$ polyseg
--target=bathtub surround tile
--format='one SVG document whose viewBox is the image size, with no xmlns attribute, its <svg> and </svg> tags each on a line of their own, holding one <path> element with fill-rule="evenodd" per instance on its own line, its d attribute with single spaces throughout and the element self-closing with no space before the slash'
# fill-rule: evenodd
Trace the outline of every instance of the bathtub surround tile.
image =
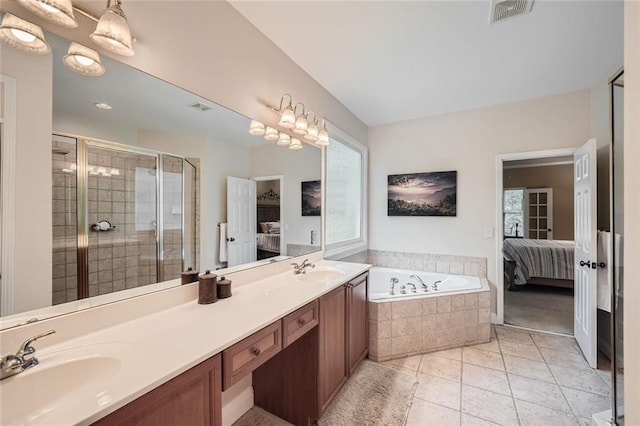
<svg viewBox="0 0 640 426">
<path fill-rule="evenodd" d="M 540 381 L 512 374 L 509 374 L 509 380 L 514 398 L 533 403 L 549 408 L 570 413 L 571 409 L 564 398 L 559 386 L 555 384 Z"/>
<path fill-rule="evenodd" d="M 424 354 L 419 369 L 420 374 L 421 373 L 433 375 L 446 379 L 458 382 L 461 380 L 461 371 L 462 365 L 461 361 L 435 356 L 432 354 Z"/>
<path fill-rule="evenodd" d="M 421 426 L 428 425 L 451 426 L 460 426 L 460 415 L 459 411 L 454 410 L 416 398 L 415 398 L 409 411 L 406 426 Z"/>
<path fill-rule="evenodd" d="M 410 269 L 416 271 L 423 271 L 424 261 L 423 257 L 415 253 L 410 255 Z"/>
<path fill-rule="evenodd" d="M 371 319 L 380 321 L 385 320 L 391 320 L 391 303 L 381 303 L 369 302 L 369 310 Z"/>
<path fill-rule="evenodd" d="M 508 379 L 507 381 L 507 374 L 501 371 L 495 370 L 466 363 L 463 363 L 462 368 L 462 383 L 471 386 L 508 396 L 511 396 L 511 392 Z"/>
<path fill-rule="evenodd" d="M 482 324 L 478 326 L 478 342 L 487 342 L 492 338 L 491 335 L 491 324 Z M 494 338 L 497 342 L 497 338 L 493 337 L 493 340 Z"/>
<path fill-rule="evenodd" d="M 494 352 L 484 351 L 468 346 L 463 348 L 463 362 L 497 370 L 505 371 L 502 355 Z"/>
<path fill-rule="evenodd" d="M 543 425 L 566 426 L 576 426 L 576 419 L 572 414 L 552 409 L 517 399 L 515 401 L 516 407 L 520 420 L 522 426 L 536 426 Z"/>
<path fill-rule="evenodd" d="M 481 324 L 490 324 L 491 316 L 490 308 L 486 307 L 488 308 L 482 308 L 478 309 L 478 323 Z"/>
<path fill-rule="evenodd" d="M 507 396 L 469 386 L 462 384 L 462 412 L 502 425 L 515 425 L 519 424 L 513 399 Z"/>
<path fill-rule="evenodd" d="M 554 378 L 546 363 L 534 361 L 527 359 L 503 354 L 506 370 L 509 373 L 551 383 L 555 383 Z"/>
<path fill-rule="evenodd" d="M 451 309 L 453 312 L 465 310 L 465 295 L 454 295 L 452 296 L 451 297 Z"/>
<path fill-rule="evenodd" d="M 423 316 L 437 313 L 437 306 L 438 298 L 434 297 L 427 297 L 422 300 L 422 314 Z"/>
<path fill-rule="evenodd" d="M 597 413 L 611 408 L 610 405 L 611 402 L 609 397 L 594 394 L 562 386 L 561 388 L 568 402 L 576 416 L 581 417 L 590 418 L 593 413 Z"/>
<path fill-rule="evenodd" d="M 604 396 L 609 396 L 610 392 L 610 388 L 608 384 L 597 372 L 590 368 L 578 369 L 563 367 L 554 365 L 550 365 L 549 367 L 554 377 L 561 386 L 572 388 L 587 392 L 598 394 Z"/>
<path fill-rule="evenodd" d="M 415 397 L 420 399 L 456 410 L 460 410 L 461 390 L 460 382 L 449 380 L 428 374 L 418 373 L 418 385 L 415 392 Z"/>
<path fill-rule="evenodd" d="M 440 313 L 446 313 L 451 312 L 451 307 L 452 305 L 450 296 L 439 296 L 441 297 L 436 297 L 437 301 L 437 312 Z"/>
<path fill-rule="evenodd" d="M 467 326 L 469 327 L 465 327 L 465 341 L 464 341 L 466 345 L 470 345 L 476 343 L 478 340 L 478 327 L 476 326 Z"/>
<path fill-rule="evenodd" d="M 415 354 L 421 352 L 422 348 L 422 337 L 420 333 L 416 333 L 418 334 L 413 334 L 396 337 L 392 337 L 392 347 L 391 354 L 392 356 L 410 354 Z"/>
<path fill-rule="evenodd" d="M 446 313 L 439 313 L 435 315 L 436 319 L 436 326 L 437 330 L 446 330 L 452 327 L 452 313 L 448 312 L 444 312 Z"/>
<path fill-rule="evenodd" d="M 501 340 L 499 344 L 503 353 L 506 355 L 516 356 L 517 357 L 529 359 L 534 361 L 543 362 L 544 360 L 542 356 L 537 347 L 530 345 L 525 344 L 521 344 L 509 341 L 503 341 Z"/>
<path fill-rule="evenodd" d="M 465 297 L 465 309 L 470 309 L 477 308 L 478 306 L 478 295 L 477 293 L 473 293 L 471 294 L 466 294 Z"/>
<path fill-rule="evenodd" d="M 407 256 L 399 256 L 398 259 L 398 268 L 407 270 L 411 269 L 411 261 L 409 257 Z"/>
<path fill-rule="evenodd" d="M 422 301 L 418 299 L 413 300 L 405 300 L 397 302 L 391 302 L 391 319 L 395 320 L 405 318 L 420 316 L 422 315 Z M 388 305 L 388 303 L 383 303 L 380 305 Z"/>
<path fill-rule="evenodd" d="M 423 263 L 423 271 L 428 272 L 436 272 L 436 261 L 434 260 L 424 260 Z"/>
<path fill-rule="evenodd" d="M 446 261 L 436 261 L 436 272 L 440 273 L 449 274 L 450 272 L 450 262 Z"/>
<path fill-rule="evenodd" d="M 391 322 L 392 333 L 391 337 L 396 337 L 408 335 L 413 335 L 417 334 L 420 335 L 422 331 L 422 319 L 419 315 L 415 317 L 398 319 Z"/>
</svg>

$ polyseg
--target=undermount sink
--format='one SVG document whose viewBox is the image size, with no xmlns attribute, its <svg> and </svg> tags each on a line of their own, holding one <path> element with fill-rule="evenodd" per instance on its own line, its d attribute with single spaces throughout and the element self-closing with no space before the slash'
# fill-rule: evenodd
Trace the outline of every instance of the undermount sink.
<svg viewBox="0 0 640 426">
<path fill-rule="evenodd" d="M 316 283 L 321 283 L 334 280 L 345 274 L 344 272 L 339 269 L 331 267 L 321 267 L 323 266 L 312 269 L 307 269 L 306 272 L 307 273 L 296 275 L 296 279 L 303 282 Z"/>
<path fill-rule="evenodd" d="M 104 387 L 119 378 L 122 364 L 118 358 L 92 350 L 91 346 L 82 348 L 66 350 L 38 357 L 40 364 L 28 369 L 23 372 L 0 381 L 0 404 L 3 408 L 0 417 L 0 424 L 32 424 L 45 423 L 48 416 L 65 407 L 70 408 L 67 403 L 80 404 L 92 399 L 95 404 L 101 405 L 105 397 Z"/>
</svg>

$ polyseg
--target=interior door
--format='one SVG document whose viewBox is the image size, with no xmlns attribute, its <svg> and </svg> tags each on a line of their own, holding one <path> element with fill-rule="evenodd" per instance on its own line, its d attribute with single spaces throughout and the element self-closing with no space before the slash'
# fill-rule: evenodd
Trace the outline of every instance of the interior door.
<svg viewBox="0 0 640 426">
<path fill-rule="evenodd" d="M 595 139 L 591 139 L 574 153 L 574 193 L 575 215 L 574 223 L 575 237 L 575 270 L 574 293 L 574 335 L 588 363 L 595 369 L 597 361 L 597 322 L 596 318 L 597 308 L 597 259 L 596 224 L 597 200 L 596 164 L 597 144 Z"/>
<path fill-rule="evenodd" d="M 526 211 L 526 229 L 525 238 L 538 239 L 544 239 L 553 240 L 553 188 L 539 188 L 537 189 L 527 189 L 525 192 L 525 199 L 527 203 Z"/>
<path fill-rule="evenodd" d="M 227 179 L 227 237 L 228 265 L 229 267 L 245 263 L 256 261 L 256 212 L 257 208 L 256 191 L 256 183 L 252 180 L 228 176 Z"/>
</svg>

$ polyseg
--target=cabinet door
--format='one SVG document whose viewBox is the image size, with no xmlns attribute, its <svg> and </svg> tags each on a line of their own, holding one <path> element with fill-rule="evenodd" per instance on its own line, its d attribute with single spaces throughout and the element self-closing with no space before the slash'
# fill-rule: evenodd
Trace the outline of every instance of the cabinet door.
<svg viewBox="0 0 640 426">
<path fill-rule="evenodd" d="M 93 425 L 106 426 L 122 425 L 131 426 L 175 426 L 179 425 L 200 426 L 217 426 L 222 424 L 221 415 L 221 355 L 216 355 L 137 399 L 97 422 Z"/>
<path fill-rule="evenodd" d="M 318 368 L 318 417 L 324 412 L 347 379 L 348 373 L 346 355 L 346 284 L 319 298 L 319 333 Z"/>
<path fill-rule="evenodd" d="M 347 347 L 349 371 L 350 376 L 360 363 L 366 357 L 368 350 L 368 330 L 367 301 L 367 274 L 364 274 L 351 281 L 347 284 L 348 294 L 348 325 L 347 336 L 348 342 Z"/>
</svg>

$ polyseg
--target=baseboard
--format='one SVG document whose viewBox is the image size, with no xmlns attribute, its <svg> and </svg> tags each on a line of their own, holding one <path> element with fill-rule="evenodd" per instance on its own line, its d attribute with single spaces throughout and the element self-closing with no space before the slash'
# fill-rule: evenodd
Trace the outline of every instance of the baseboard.
<svg viewBox="0 0 640 426">
<path fill-rule="evenodd" d="M 237 396 L 222 407 L 222 426 L 230 426 L 254 406 L 254 392 L 252 386 L 249 386 Z"/>
<path fill-rule="evenodd" d="M 491 324 L 501 324 L 498 320 L 498 318 L 497 314 L 493 313 L 491 313 L 491 320 L 490 318 Z"/>
</svg>

